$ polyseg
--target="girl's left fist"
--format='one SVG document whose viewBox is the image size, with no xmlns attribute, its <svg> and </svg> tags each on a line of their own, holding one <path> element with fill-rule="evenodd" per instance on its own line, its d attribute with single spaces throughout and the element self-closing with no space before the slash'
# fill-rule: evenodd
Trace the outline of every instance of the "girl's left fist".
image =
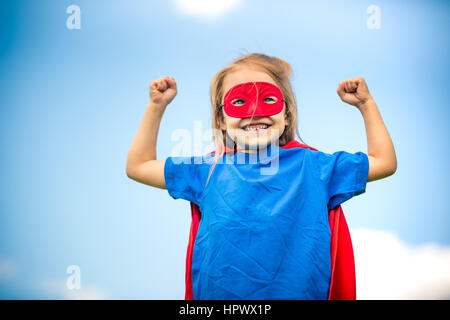
<svg viewBox="0 0 450 320">
<path fill-rule="evenodd" d="M 346 80 L 339 83 L 337 90 L 337 92 L 342 101 L 346 102 L 359 108 L 361 105 L 365 104 L 368 100 L 372 99 L 365 81 L 362 77 L 358 77 Z"/>
</svg>

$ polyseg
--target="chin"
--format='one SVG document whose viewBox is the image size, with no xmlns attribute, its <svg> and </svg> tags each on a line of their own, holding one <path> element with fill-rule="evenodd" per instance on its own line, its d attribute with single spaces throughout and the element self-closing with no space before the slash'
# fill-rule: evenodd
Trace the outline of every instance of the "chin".
<svg viewBox="0 0 450 320">
<path fill-rule="evenodd" d="M 244 136 L 238 137 L 237 141 L 236 141 L 239 147 L 243 149 L 251 150 L 255 150 L 262 149 L 266 148 L 268 145 L 273 144 L 278 141 L 279 137 L 278 136 L 274 137 L 269 136 L 265 135 L 267 136 L 260 136 L 248 137 Z"/>
<path fill-rule="evenodd" d="M 248 133 L 243 130 L 239 128 L 234 129 L 230 129 L 226 130 L 226 135 L 228 140 L 235 142 L 238 148 L 246 150 L 254 150 L 263 149 L 270 145 L 279 145 L 279 139 L 282 134 L 284 130 L 280 130 L 277 128 L 272 128 L 266 132 L 257 134 L 253 133 Z"/>
</svg>

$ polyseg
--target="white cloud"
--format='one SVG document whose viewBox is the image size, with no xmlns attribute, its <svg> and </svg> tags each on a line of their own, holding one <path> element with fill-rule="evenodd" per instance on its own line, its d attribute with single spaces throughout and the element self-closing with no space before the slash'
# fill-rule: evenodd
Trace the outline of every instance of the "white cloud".
<svg viewBox="0 0 450 320">
<path fill-rule="evenodd" d="M 221 15 L 228 13 L 234 9 L 240 4 L 241 0 L 174 0 L 177 8 L 180 12 L 204 18 L 216 18 Z"/>
<path fill-rule="evenodd" d="M 80 289 L 68 289 L 66 285 L 66 279 L 55 279 L 47 278 L 42 281 L 41 286 L 44 291 L 49 295 L 54 295 L 55 299 L 78 300 L 102 300 L 109 299 L 109 294 L 103 289 L 97 286 L 91 285 L 85 286 L 82 284 Z"/>
<path fill-rule="evenodd" d="M 351 234 L 355 255 L 357 290 L 357 299 L 450 299 L 450 247 L 431 243 L 418 246 L 411 246 L 404 243 L 391 233 L 387 232 L 364 229 L 352 229 Z"/>
<path fill-rule="evenodd" d="M 93 286 L 88 286 L 90 287 L 82 288 L 79 290 L 71 290 L 65 289 L 63 295 L 65 299 L 74 300 L 104 300 L 108 299 L 108 294 L 103 289 Z"/>
</svg>

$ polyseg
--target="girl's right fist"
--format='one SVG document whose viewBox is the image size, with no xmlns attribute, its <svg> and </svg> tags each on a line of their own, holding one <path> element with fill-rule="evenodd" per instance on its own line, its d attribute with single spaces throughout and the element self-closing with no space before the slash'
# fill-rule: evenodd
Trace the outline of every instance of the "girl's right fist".
<svg viewBox="0 0 450 320">
<path fill-rule="evenodd" d="M 177 86 L 174 78 L 166 76 L 166 77 L 151 81 L 150 86 L 150 101 L 155 104 L 166 106 L 168 104 L 173 100 L 177 93 Z"/>
</svg>

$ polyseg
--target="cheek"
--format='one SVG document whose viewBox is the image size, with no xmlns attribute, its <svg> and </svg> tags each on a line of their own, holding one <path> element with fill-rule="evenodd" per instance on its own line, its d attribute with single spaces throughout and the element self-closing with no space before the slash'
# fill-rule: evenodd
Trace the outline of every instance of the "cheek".
<svg viewBox="0 0 450 320">
<path fill-rule="evenodd" d="M 227 120 L 226 120 L 225 124 L 224 124 L 222 129 L 230 132 L 232 131 L 236 131 L 240 130 L 239 123 L 240 123 L 239 121 Z"/>
<path fill-rule="evenodd" d="M 224 115 L 224 123 L 225 123 L 227 128 L 235 128 L 239 127 L 239 124 L 241 120 L 242 119 L 230 117 L 228 115 Z"/>
<path fill-rule="evenodd" d="M 281 113 L 273 117 L 272 118 L 272 119 L 274 122 L 273 126 L 279 128 L 284 128 L 285 124 L 285 114 L 286 113 L 282 112 Z"/>
</svg>

